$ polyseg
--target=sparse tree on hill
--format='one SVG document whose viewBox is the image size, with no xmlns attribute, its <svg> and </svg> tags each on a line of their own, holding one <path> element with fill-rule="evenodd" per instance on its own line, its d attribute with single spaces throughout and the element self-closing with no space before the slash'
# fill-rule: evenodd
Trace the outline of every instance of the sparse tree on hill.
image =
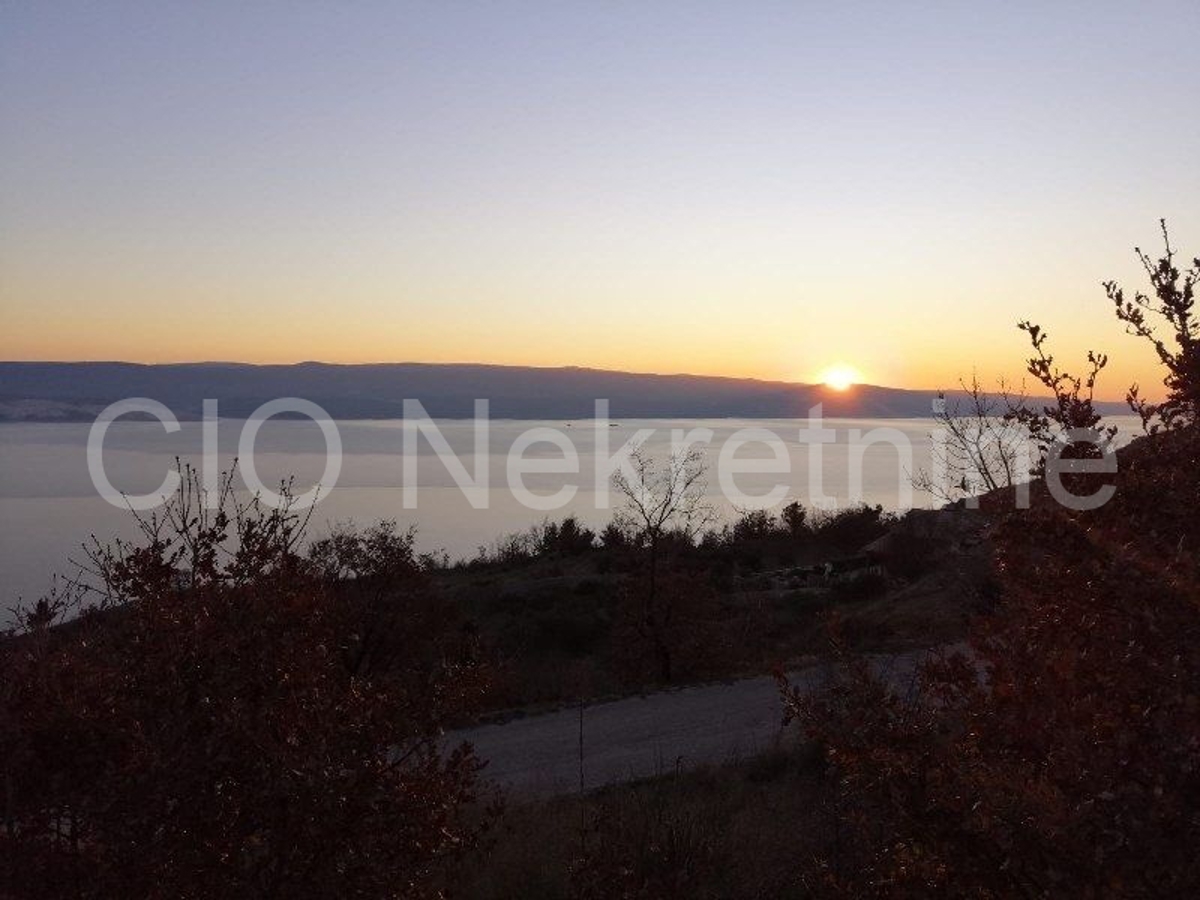
<svg viewBox="0 0 1200 900">
<path fill-rule="evenodd" d="M 988 392 L 973 373 L 970 382 L 960 379 L 961 397 L 948 400 L 945 408 L 933 414 L 939 431 L 933 436 L 931 469 L 919 471 L 913 479 L 914 486 L 938 500 L 948 502 L 1012 486 L 1027 474 L 1030 464 L 1025 459 L 1028 440 L 1024 430 L 1014 426 L 1004 417 L 1011 409 L 1024 407 L 1025 395 L 1013 395 L 1002 378 L 995 393 Z"/>
<path fill-rule="evenodd" d="M 696 536 L 712 519 L 713 512 L 705 497 L 705 470 L 702 452 L 694 447 L 685 452 L 673 454 L 661 467 L 640 450 L 632 453 L 633 480 L 618 471 L 612 482 L 624 499 L 624 506 L 615 518 L 621 530 L 632 536 L 633 544 L 642 557 L 644 577 L 635 589 L 638 611 L 634 625 L 639 636 L 651 644 L 662 680 L 670 681 L 673 675 L 672 632 L 677 625 L 679 592 L 661 589 L 663 557 L 672 542 L 693 542 Z"/>
</svg>

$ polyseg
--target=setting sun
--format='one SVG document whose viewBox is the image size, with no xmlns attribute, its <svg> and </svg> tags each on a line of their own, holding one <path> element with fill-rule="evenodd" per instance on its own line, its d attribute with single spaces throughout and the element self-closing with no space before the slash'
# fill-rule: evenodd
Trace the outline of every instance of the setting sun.
<svg viewBox="0 0 1200 900">
<path fill-rule="evenodd" d="M 858 383 L 861 379 L 860 373 L 855 369 L 846 365 L 835 365 L 825 370 L 820 377 L 821 382 L 834 390 L 843 391 Z"/>
</svg>

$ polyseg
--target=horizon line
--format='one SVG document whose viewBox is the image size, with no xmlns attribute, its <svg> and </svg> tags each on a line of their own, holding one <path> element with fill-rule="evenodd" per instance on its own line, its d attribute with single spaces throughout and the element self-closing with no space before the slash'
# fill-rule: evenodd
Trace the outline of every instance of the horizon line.
<svg viewBox="0 0 1200 900">
<path fill-rule="evenodd" d="M 462 368 L 519 369 L 543 371 L 572 371 L 654 378 L 686 378 L 822 389 L 837 395 L 844 395 L 861 388 L 891 391 L 946 393 L 962 392 L 962 383 L 947 387 L 905 387 L 861 381 L 839 390 L 821 381 L 793 381 L 744 375 L 725 375 L 690 372 L 652 372 L 579 365 L 550 365 L 474 362 L 436 362 L 413 360 L 362 362 L 331 362 L 311 359 L 280 363 L 227 360 L 208 360 L 141 362 L 130 360 L 104 359 L 65 360 L 59 359 L 0 359 L 0 365 L 113 365 L 152 368 L 156 367 L 217 366 L 245 368 L 293 368 L 307 366 L 318 366 L 332 368 L 359 368 L 417 366 L 435 368 Z M 1126 398 L 1095 397 L 1093 402 L 1109 404 L 1126 404 Z"/>
</svg>

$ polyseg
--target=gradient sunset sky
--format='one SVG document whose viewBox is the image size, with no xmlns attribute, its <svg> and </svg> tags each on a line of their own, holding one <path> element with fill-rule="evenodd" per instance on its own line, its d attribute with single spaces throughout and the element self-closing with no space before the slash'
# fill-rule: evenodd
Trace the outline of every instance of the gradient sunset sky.
<svg viewBox="0 0 1200 900">
<path fill-rule="evenodd" d="M 1114 322 L 1098 282 L 1110 276 L 1141 287 L 1132 245 L 1158 249 L 1157 219 L 1165 216 L 1182 251 L 1200 255 L 1200 67 L 1196 55 L 1200 3 L 440 3 L 66 3 L 51 1 L 0 6 L 0 359 L 165 361 L 469 361 L 719 374 L 810 381 L 835 362 L 854 366 L 873 383 L 920 387 L 948 386 L 962 372 L 1019 374 L 1026 347 L 1015 321 L 1038 320 L 1067 364 L 1093 345 L 1113 358 L 1100 393 L 1119 397 L 1130 380 L 1159 384 L 1152 356 Z"/>
</svg>

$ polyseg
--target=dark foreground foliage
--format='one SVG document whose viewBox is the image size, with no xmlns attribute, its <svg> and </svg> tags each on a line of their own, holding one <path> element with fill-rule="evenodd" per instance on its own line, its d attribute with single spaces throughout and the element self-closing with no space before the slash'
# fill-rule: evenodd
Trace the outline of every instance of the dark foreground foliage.
<svg viewBox="0 0 1200 900">
<path fill-rule="evenodd" d="M 785 744 L 750 762 L 683 772 L 670 769 L 660 778 L 608 788 L 583 797 L 573 796 L 509 807 L 485 852 L 472 853 L 465 861 L 453 894 L 467 900 L 645 898 L 649 900 L 751 900 L 804 897 L 798 878 L 802 862 L 827 845 L 827 834 L 811 827 L 810 806 L 821 788 L 820 763 L 807 749 Z"/>
<path fill-rule="evenodd" d="M 1200 577 L 1195 510 L 1200 498 L 1200 442 L 1191 430 L 1133 450 L 1115 501 L 1098 512 L 1073 513 L 1042 501 L 1031 511 L 1001 513 L 995 536 L 1003 601 L 975 627 L 969 649 L 928 665 L 920 701 L 897 697 L 853 664 L 837 689 L 817 699 L 788 689 L 789 709 L 825 747 L 835 771 L 839 805 L 851 813 L 839 854 L 827 856 L 808 873 L 809 885 L 838 896 L 1147 896 L 1197 896 L 1200 879 L 1193 852 L 1200 843 L 1200 611 Z M 1176 494 L 1180 518 L 1168 518 L 1158 499 L 1168 485 Z"/>
<path fill-rule="evenodd" d="M 1168 255 L 1156 265 L 1144 259 L 1157 299 L 1140 296 L 1131 305 L 1113 284 L 1107 286 L 1121 319 L 1138 335 L 1153 340 L 1167 369 L 1165 404 L 1139 410 L 1165 426 L 1120 452 L 1116 480 L 1077 474 L 1072 481 L 1076 494 L 1114 483 L 1113 500 L 1095 510 L 1071 510 L 1053 501 L 1042 483 L 1035 485 L 1032 510 L 1013 509 L 1011 491 L 989 496 L 1000 601 L 974 625 L 968 647 L 925 666 L 920 695 L 900 698 L 849 657 L 837 686 L 815 697 L 784 685 L 788 711 L 821 743 L 831 764 L 826 818 L 840 839 L 809 866 L 802 881 L 815 894 L 851 897 L 1196 897 L 1200 886 L 1200 642 L 1200 430 L 1196 423 L 1195 323 L 1190 316 L 1196 269 L 1181 275 Z M 1030 369 L 1057 397 L 1056 404 L 1027 422 L 1035 439 L 1059 446 L 1046 457 L 1074 448 L 1059 429 L 1099 426 L 1089 398 L 1104 358 L 1093 354 L 1084 380 L 1061 374 L 1042 350 L 1043 332 L 1026 323 L 1036 354 Z M 1157 341 L 1144 313 L 1157 312 L 1173 329 L 1166 342 Z"/>
<path fill-rule="evenodd" d="M 291 512 L 236 505 L 226 492 L 218 509 L 207 509 L 195 483 L 187 479 L 164 518 L 144 522 L 146 542 L 138 546 L 96 547 L 92 555 L 101 600 L 57 627 L 61 600 L 42 602 L 26 615 L 22 631 L 5 639 L 0 656 L 0 756 L 4 789 L 0 838 L 0 895 L 8 897 L 420 897 L 440 894 L 444 866 L 473 843 L 492 815 L 476 803 L 477 762 L 466 747 L 442 752 L 435 741 L 440 721 L 474 703 L 484 684 L 470 641 L 427 587 L 409 538 L 383 526 L 361 535 L 342 531 L 304 557 L 296 549 L 302 523 Z"/>
</svg>

